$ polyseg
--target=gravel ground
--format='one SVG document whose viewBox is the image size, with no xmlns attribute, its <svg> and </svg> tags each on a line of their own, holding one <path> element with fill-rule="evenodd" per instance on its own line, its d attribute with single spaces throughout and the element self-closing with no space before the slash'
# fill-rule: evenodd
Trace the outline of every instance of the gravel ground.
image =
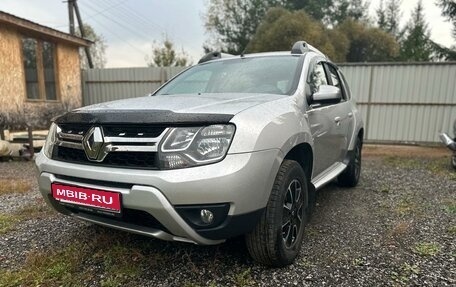
<svg viewBox="0 0 456 287">
<path fill-rule="evenodd" d="M 397 154 L 377 155 L 374 147 L 365 151 L 361 181 L 355 189 L 344 189 L 332 183 L 318 192 L 316 210 L 307 227 L 301 254 L 293 265 L 279 269 L 266 268 L 256 264 L 250 259 L 242 239 L 238 238 L 217 246 L 197 246 L 181 243 L 171 243 L 111 230 L 52 213 L 19 221 L 13 228 L 0 236 L 0 272 L 20 270 L 27 264 L 30 254 L 54 252 L 72 244 L 91 251 L 85 256 L 77 272 L 88 274 L 80 285 L 93 286 L 117 286 L 109 283 L 124 269 L 111 270 L 105 260 L 125 260 L 124 253 L 128 255 L 128 262 L 137 262 L 140 267 L 122 283 L 129 286 L 386 286 L 456 286 L 456 177 L 449 165 L 449 155 L 418 153 L 428 155 L 421 158 L 409 158 L 410 150 Z M 0 195 L 0 214 L 13 214 L 25 206 L 44 204 L 35 187 L 29 193 Z M 23 178 L 34 181 L 34 164 L 24 162 L 0 163 L 0 178 Z M 117 247 L 115 253 L 105 248 L 110 245 Z M 104 256 L 105 249 L 112 257 Z"/>
</svg>

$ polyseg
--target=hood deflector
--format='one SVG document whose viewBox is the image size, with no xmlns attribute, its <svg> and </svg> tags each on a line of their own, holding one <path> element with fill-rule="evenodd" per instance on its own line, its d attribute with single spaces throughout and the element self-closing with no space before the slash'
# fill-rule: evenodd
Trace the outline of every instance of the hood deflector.
<svg viewBox="0 0 456 287">
<path fill-rule="evenodd" d="M 179 125 L 216 124 L 228 123 L 234 115 L 226 114 L 189 113 L 177 113 L 167 110 L 111 110 L 87 111 L 81 110 L 67 113 L 52 120 L 58 124 L 64 124 L 68 123 L 77 124 L 148 124 L 173 125 Z"/>
</svg>

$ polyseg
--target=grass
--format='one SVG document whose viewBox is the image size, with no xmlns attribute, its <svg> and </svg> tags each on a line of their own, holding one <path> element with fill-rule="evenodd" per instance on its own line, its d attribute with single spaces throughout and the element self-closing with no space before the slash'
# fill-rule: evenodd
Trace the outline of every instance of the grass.
<svg viewBox="0 0 456 287">
<path fill-rule="evenodd" d="M 399 268 L 401 269 L 397 272 L 393 271 L 391 277 L 394 281 L 399 283 L 402 285 L 407 285 L 411 278 L 412 277 L 418 276 L 421 272 L 420 268 L 416 265 L 411 265 L 407 263 L 405 263 Z"/>
<path fill-rule="evenodd" d="M 100 282 L 101 286 L 107 287 L 124 286 L 128 285 L 132 279 L 140 277 L 144 270 L 152 268 L 158 268 L 162 263 L 163 255 L 145 254 L 147 250 L 146 246 L 132 247 L 126 236 L 112 238 L 110 232 L 102 232 L 94 236 L 87 242 L 73 242 L 63 249 L 43 252 L 32 252 L 28 254 L 24 266 L 17 270 L 0 270 L 0 286 L 10 287 L 17 286 L 83 286 L 92 281 Z M 99 266 L 99 268 L 92 268 L 92 266 Z"/>
<path fill-rule="evenodd" d="M 16 216 L 8 214 L 0 214 L 0 234 L 2 234 L 6 233 L 12 229 L 15 225 L 17 223 L 18 219 Z"/>
<path fill-rule="evenodd" d="M 0 179 L 0 195 L 6 194 L 17 193 L 23 193 L 27 192 L 31 190 L 31 185 L 28 181 L 21 179 L 7 178 L 5 179 Z"/>
<path fill-rule="evenodd" d="M 419 207 L 411 198 L 407 197 L 405 198 L 403 198 L 396 204 L 395 209 L 396 213 L 400 214 L 401 215 L 407 215 L 415 213 L 419 210 Z"/>
<path fill-rule="evenodd" d="M 14 229 L 15 226 L 21 222 L 32 219 L 40 219 L 47 218 L 55 213 L 49 207 L 45 205 L 42 199 L 38 199 L 35 203 L 27 205 L 21 209 L 13 213 L 0 213 L 0 234 L 6 233 Z"/>
<path fill-rule="evenodd" d="M 436 243 L 428 242 L 423 242 L 415 245 L 413 251 L 417 254 L 424 257 L 437 255 L 440 251 L 441 250 L 440 246 Z"/>
<path fill-rule="evenodd" d="M 452 235 L 456 235 L 456 225 L 452 226 L 450 226 L 447 230 L 448 233 Z"/>
<path fill-rule="evenodd" d="M 239 273 L 234 276 L 234 283 L 238 286 L 242 287 L 243 286 L 253 286 L 255 282 L 252 278 L 251 274 L 251 270 L 252 269 L 248 268 L 243 271 Z"/>
<path fill-rule="evenodd" d="M 406 169 L 425 169 L 436 175 L 442 176 L 446 176 L 452 180 L 456 180 L 456 173 L 450 165 L 450 161 L 449 157 L 433 158 L 424 158 L 426 157 L 418 158 L 412 158 L 409 156 L 387 156 L 383 158 L 383 162 L 394 167 Z"/>
</svg>

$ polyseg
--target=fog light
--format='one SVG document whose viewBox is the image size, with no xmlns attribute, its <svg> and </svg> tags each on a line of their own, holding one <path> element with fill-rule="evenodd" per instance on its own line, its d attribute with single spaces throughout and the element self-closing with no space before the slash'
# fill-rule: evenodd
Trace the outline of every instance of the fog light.
<svg viewBox="0 0 456 287">
<path fill-rule="evenodd" d="M 200 213 L 201 220 L 206 224 L 210 224 L 212 223 L 214 219 L 214 215 L 213 214 L 210 210 L 204 209 L 202 209 Z"/>
</svg>

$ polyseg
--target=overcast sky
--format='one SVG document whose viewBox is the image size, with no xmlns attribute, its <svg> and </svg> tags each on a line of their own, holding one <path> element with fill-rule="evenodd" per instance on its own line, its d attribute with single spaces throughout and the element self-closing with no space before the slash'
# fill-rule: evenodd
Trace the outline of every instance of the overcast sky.
<svg viewBox="0 0 456 287">
<path fill-rule="evenodd" d="M 146 65 L 145 57 L 151 54 L 151 47 L 153 42 L 161 42 L 166 34 L 174 43 L 178 49 L 183 48 L 193 59 L 194 64 L 203 55 L 202 45 L 206 38 L 202 17 L 205 11 L 205 3 L 210 0 L 170 0 L 166 1 L 154 0 L 78 0 L 83 20 L 93 26 L 95 30 L 106 39 L 107 47 L 107 67 L 129 67 Z M 7 12 L 68 33 L 68 19 L 67 4 L 60 0 L 0 0 L 0 10 Z M 435 4 L 435 0 L 423 0 L 426 16 L 431 32 L 431 38 L 438 43 L 448 46 L 454 45 L 455 41 L 451 36 L 451 25 L 441 17 L 441 10 Z M 419 0 L 402 0 L 403 24 L 407 23 L 411 11 Z M 379 4 L 380 0 L 372 0 L 370 6 L 372 16 Z"/>
</svg>

